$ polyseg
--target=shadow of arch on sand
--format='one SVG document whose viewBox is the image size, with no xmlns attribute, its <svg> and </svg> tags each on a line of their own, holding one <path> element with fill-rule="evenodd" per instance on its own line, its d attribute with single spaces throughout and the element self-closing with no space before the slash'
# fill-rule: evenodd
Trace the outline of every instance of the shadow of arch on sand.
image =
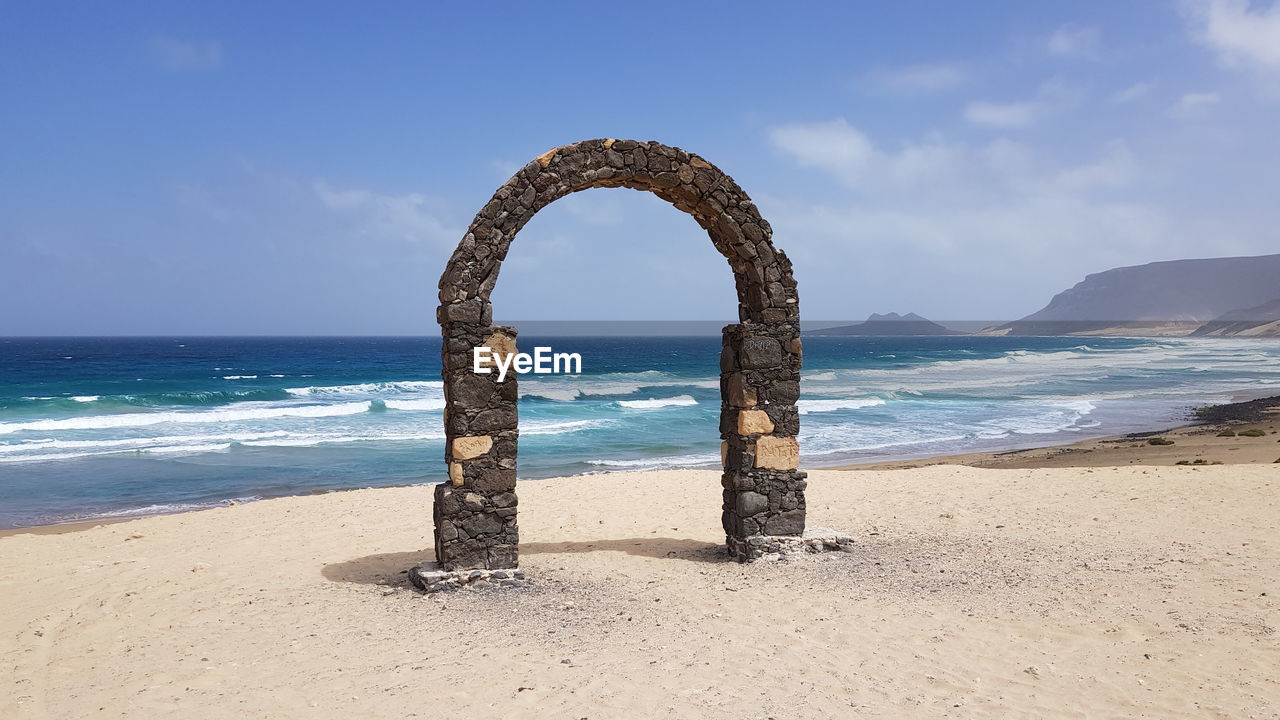
<svg viewBox="0 0 1280 720">
<path fill-rule="evenodd" d="M 576 554 L 594 552 L 620 552 L 641 557 L 664 559 L 674 559 L 715 564 L 732 562 L 722 544 L 682 538 L 649 537 L 605 540 L 525 543 L 521 545 L 521 553 L 527 555 Z M 417 551 L 374 554 L 325 565 L 320 572 L 328 581 L 374 585 L 392 585 L 405 584 L 406 567 L 434 559 L 431 549 Z"/>
</svg>

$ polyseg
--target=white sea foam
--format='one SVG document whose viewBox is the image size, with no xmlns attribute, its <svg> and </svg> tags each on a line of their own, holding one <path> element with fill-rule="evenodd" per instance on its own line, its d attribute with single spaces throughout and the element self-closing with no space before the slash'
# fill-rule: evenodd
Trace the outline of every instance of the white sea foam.
<svg viewBox="0 0 1280 720">
<path fill-rule="evenodd" d="M 232 504 L 239 504 L 261 500 L 262 496 L 247 496 L 219 501 L 213 501 L 201 503 L 180 503 L 154 504 L 146 506 L 91 514 L 75 518 L 77 520 L 85 520 L 143 516 L 184 512 L 226 506 Z"/>
<path fill-rule="evenodd" d="M 145 448 L 134 450 L 118 450 L 107 452 L 97 452 L 91 451 L 8 456 L 0 457 L 0 463 L 42 462 L 73 459 L 84 457 L 127 453 L 132 454 L 198 454 L 228 449 L 229 445 L 222 443 L 213 444 L 173 446 L 161 446 Z"/>
<path fill-rule="evenodd" d="M 234 380 L 257 379 L 259 375 L 227 375 L 222 377 L 222 379 L 227 380 Z"/>
<path fill-rule="evenodd" d="M 100 396 L 94 395 L 87 396 L 72 396 L 71 399 L 77 402 L 84 403 L 89 403 L 94 402 L 100 399 Z"/>
<path fill-rule="evenodd" d="M 606 379 L 588 378 L 581 376 L 567 376 L 555 379 L 527 379 L 521 381 L 521 397 L 539 397 L 554 401 L 569 402 L 589 397 L 631 395 L 647 388 L 670 387 L 686 387 L 710 389 L 719 389 L 719 380 L 710 378 L 694 379 L 661 379 L 670 377 L 665 373 L 654 371 L 642 373 L 614 373 L 598 376 Z M 616 378 L 642 376 L 643 380 L 627 381 Z"/>
<path fill-rule="evenodd" d="M 1076 398 L 1074 399 L 1067 399 L 1056 401 L 1055 405 L 1071 410 L 1081 416 L 1087 415 L 1096 409 L 1096 405 L 1088 399 L 1084 398 Z"/>
<path fill-rule="evenodd" d="M 443 390 L 443 381 L 392 381 L 394 382 L 366 383 L 330 386 L 314 386 L 291 388 L 286 388 L 284 392 L 301 397 L 363 397 L 382 396 L 391 393 L 418 393 Z"/>
<path fill-rule="evenodd" d="M 52 449 L 89 449 L 111 451 L 130 451 L 155 446 L 172 446 L 209 443 L 215 441 L 229 443 L 286 437 L 291 434 L 286 431 L 279 431 L 251 433 L 215 433 L 203 435 L 171 435 L 114 439 L 79 440 L 47 438 L 27 440 L 10 444 L 0 444 L 0 455 L 16 454 L 38 450 L 42 451 Z"/>
<path fill-rule="evenodd" d="M 818 413 L 866 408 L 884 405 L 886 401 L 879 397 L 867 397 L 863 398 L 835 399 L 801 399 L 796 403 L 800 414 Z"/>
<path fill-rule="evenodd" d="M 644 400 L 623 400 L 616 402 L 619 406 L 631 409 L 654 409 L 666 407 L 685 406 L 689 406 L 698 405 L 697 400 L 688 395 L 675 396 L 677 397 L 657 399 L 652 398 Z"/>
<path fill-rule="evenodd" d="M 693 455 L 670 456 L 617 460 L 588 460 L 587 464 L 602 467 L 630 470 L 645 470 L 706 465 L 718 465 L 720 461 L 719 456 L 714 454 L 695 454 Z"/>
<path fill-rule="evenodd" d="M 369 402 L 362 401 L 322 405 L 292 405 L 284 406 L 254 403 L 241 403 L 235 406 L 201 411 L 172 411 L 145 413 L 129 413 L 61 419 L 50 419 L 27 422 L 0 423 L 0 435 L 23 431 L 83 430 L 128 427 L 141 427 L 165 423 L 227 423 L 288 417 L 309 418 L 319 418 L 358 414 L 369 410 Z"/>
<path fill-rule="evenodd" d="M 611 420 L 575 420 L 571 421 L 546 421 L 527 423 L 521 423 L 521 435 L 553 435 L 608 427 L 616 424 Z"/>
<path fill-rule="evenodd" d="M 558 389 L 554 388 L 537 388 L 527 391 L 522 389 L 520 393 L 520 397 L 539 397 L 545 399 L 554 401 L 567 402 L 576 400 L 580 395 L 580 391 L 575 388 Z"/>
<path fill-rule="evenodd" d="M 405 434 L 376 433 L 357 435 L 323 433 L 317 434 L 301 434 L 285 432 L 254 434 L 199 436 L 169 436 L 150 438 L 136 438 L 114 441 L 58 441 L 34 448 L 38 450 L 63 449 L 71 452 L 29 452 L 30 447 L 0 446 L 0 463 L 45 462 L 94 456 L 117 455 L 198 454 L 229 451 L 236 446 L 263 448 L 280 447 L 310 447 L 318 445 L 407 441 L 435 441 L 444 439 L 444 432 L 436 431 Z"/>
<path fill-rule="evenodd" d="M 446 403 L 443 398 L 430 398 L 426 399 L 404 400 L 388 400 L 384 401 L 385 407 L 395 410 L 414 411 L 429 411 L 440 410 L 444 408 Z"/>
<path fill-rule="evenodd" d="M 301 432 L 282 430 L 263 432 L 213 432 L 206 434 L 162 435 L 158 436 L 91 440 L 44 438 L 24 440 L 12 443 L 0 443 L 0 463 L 44 462 L 107 455 L 123 455 L 197 454 L 228 451 L 237 446 L 260 448 L 308 447 L 331 444 L 374 444 L 388 442 L 432 442 L 444 440 L 443 428 L 420 429 L 412 432 L 397 432 L 393 427 L 338 428 L 331 432 Z M 526 436 L 551 436 L 613 426 L 615 421 L 608 419 L 591 420 L 557 420 L 527 421 L 521 424 L 521 433 Z"/>
<path fill-rule="evenodd" d="M 888 427 L 869 429 L 864 427 L 841 425 L 818 427 L 807 427 L 802 425 L 799 439 L 803 457 L 817 457 L 827 455 L 863 453 L 898 448 L 933 445 L 963 441 L 970 437 L 967 433 L 957 431 L 953 428 L 936 428 L 931 432 L 910 428 L 898 428 Z"/>
</svg>

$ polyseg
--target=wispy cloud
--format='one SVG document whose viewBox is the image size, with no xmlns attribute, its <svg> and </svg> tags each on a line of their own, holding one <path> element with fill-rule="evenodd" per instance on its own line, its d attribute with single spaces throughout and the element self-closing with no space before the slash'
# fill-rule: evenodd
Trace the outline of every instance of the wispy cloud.
<svg viewBox="0 0 1280 720">
<path fill-rule="evenodd" d="M 1251 4 L 1245 0 L 1192 0 L 1184 5 L 1191 19 L 1197 39 L 1214 50 L 1224 65 L 1269 71 L 1280 71 L 1280 0 L 1265 4 Z"/>
<path fill-rule="evenodd" d="M 1070 24 L 1061 25 L 1045 39 L 1045 49 L 1050 55 L 1067 58 L 1096 59 L 1100 56 L 1100 34 L 1097 28 Z"/>
<path fill-rule="evenodd" d="M 1127 143 L 1113 140 L 1081 159 L 1060 162 L 1051 151 L 1001 137 L 986 143 L 966 143 L 935 134 L 891 145 L 881 144 L 842 118 L 832 121 L 790 124 L 774 128 L 770 135 L 775 148 L 799 164 L 828 173 L 846 189 L 819 200 L 771 198 L 777 233 L 810 239 L 790 253 L 809 272 L 820 266 L 861 267 L 872 277 L 876 267 L 899 267 L 915 258 L 930 258 L 929 267 L 947 266 L 946 276 L 986 277 L 1010 286 L 1010 298 L 1024 291 L 1029 298 L 1047 283 L 1068 283 L 1088 271 L 1168 251 L 1162 245 L 1175 234 L 1172 220 L 1161 207 L 1132 199 L 1146 174 L 1140 159 Z M 1087 244 L 1090 251 L 1064 264 L 1063 252 Z M 903 291 L 876 287 L 888 297 Z M 1026 267 L 1041 268 L 1028 275 Z"/>
<path fill-rule="evenodd" d="M 381 194 L 358 188 L 340 188 L 322 180 L 314 180 L 311 185 L 314 194 L 327 209 L 346 215 L 353 219 L 360 234 L 386 240 L 445 247 L 451 246 L 460 236 L 459 230 L 450 227 L 440 219 L 436 210 L 439 201 L 421 193 Z"/>
<path fill-rule="evenodd" d="M 1156 83 L 1152 82 L 1137 82 L 1127 87 L 1112 94 L 1109 99 L 1111 103 L 1120 104 L 1134 102 L 1148 96 L 1156 87 Z"/>
<path fill-rule="evenodd" d="M 936 134 L 889 149 L 878 147 L 866 134 L 840 117 L 832 121 L 789 124 L 773 128 L 769 134 L 773 146 L 798 164 L 823 170 L 849 186 L 867 192 L 895 194 L 902 191 L 904 200 L 921 192 L 971 196 L 976 192 L 989 192 L 987 198 L 994 202 L 1030 191 L 1090 190 L 1125 186 L 1137 175 L 1136 160 L 1125 142 L 1110 142 L 1094 161 L 1060 166 L 1045 162 L 1029 145 L 1001 138 L 979 146 L 950 140 Z"/>
<path fill-rule="evenodd" d="M 969 72 L 960 65 L 952 63 L 925 63 L 887 68 L 878 68 L 866 74 L 864 79 L 868 84 L 890 92 L 902 94 L 924 94 L 950 90 L 965 84 L 969 79 Z"/>
<path fill-rule="evenodd" d="M 964 118 L 972 124 L 1005 129 L 1023 128 L 1034 123 L 1055 109 L 1068 103 L 1077 96 L 1076 92 L 1056 79 L 1041 84 L 1034 97 L 1029 99 L 1009 101 L 974 101 L 967 104 L 964 111 Z"/>
<path fill-rule="evenodd" d="M 842 118 L 826 122 L 790 124 L 773 128 L 769 134 L 774 146 L 787 154 L 800 165 L 819 168 L 848 180 L 859 177 L 869 169 L 875 157 L 875 152 L 866 136 Z"/>
<path fill-rule="evenodd" d="M 1183 95 L 1177 100 L 1169 112 L 1173 117 L 1186 118 L 1195 117 L 1203 114 L 1210 108 L 1220 102 L 1221 98 L 1218 93 L 1210 92 L 1191 92 Z"/>
<path fill-rule="evenodd" d="M 1015 128 L 1027 126 L 1036 120 L 1042 110 L 1040 101 L 1018 101 L 1001 103 L 997 102 L 975 101 L 968 104 L 965 109 L 965 119 L 974 124 L 1003 128 Z"/>
<path fill-rule="evenodd" d="M 187 71 L 210 71 L 218 69 L 222 65 L 223 57 L 221 45 L 216 42 L 202 42 L 186 41 L 167 35 L 152 36 L 148 43 L 148 49 L 153 60 L 161 67 L 167 70 L 176 72 Z"/>
</svg>

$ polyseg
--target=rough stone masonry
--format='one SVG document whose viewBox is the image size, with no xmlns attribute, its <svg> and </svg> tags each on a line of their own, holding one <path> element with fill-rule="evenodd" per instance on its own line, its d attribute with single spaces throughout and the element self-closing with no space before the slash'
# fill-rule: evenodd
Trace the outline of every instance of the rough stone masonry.
<svg viewBox="0 0 1280 720">
<path fill-rule="evenodd" d="M 733 271 L 739 303 L 739 323 L 724 328 L 721 358 L 722 521 L 730 552 L 744 562 L 764 553 L 763 537 L 800 537 L 805 530 L 805 473 L 798 470 L 798 400 L 801 359 L 798 295 L 790 261 L 771 244 L 772 231 L 746 193 L 727 175 L 697 155 L 655 142 L 596 138 L 553 149 L 523 167 L 482 207 L 452 256 L 440 280 L 437 319 L 441 323 L 448 481 L 434 488 L 435 548 L 440 569 L 448 571 L 513 569 L 518 563 L 516 472 L 518 384 L 514 372 L 500 382 L 496 373 L 478 374 L 472 371 L 472 349 L 484 345 L 498 354 L 515 352 L 516 329 L 494 325 L 490 295 L 513 238 L 537 211 L 567 194 L 594 187 L 624 187 L 652 192 L 690 215 L 704 228 Z"/>
</svg>

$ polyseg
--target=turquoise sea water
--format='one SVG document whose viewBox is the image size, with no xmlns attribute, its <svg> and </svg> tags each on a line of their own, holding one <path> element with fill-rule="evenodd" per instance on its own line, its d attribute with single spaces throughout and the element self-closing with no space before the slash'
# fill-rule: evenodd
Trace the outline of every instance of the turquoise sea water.
<svg viewBox="0 0 1280 720">
<path fill-rule="evenodd" d="M 439 342 L 436 338 L 79 338 L 71 339 L 0 339 L 0 528 L 171 511 L 264 497 L 348 488 L 438 482 L 444 478 Z M 805 466 L 1050 444 L 1092 436 L 1161 428 L 1179 422 L 1193 406 L 1229 400 L 1235 391 L 1280 393 L 1280 342 L 1259 340 L 947 337 L 933 338 L 814 338 L 805 339 L 801 445 Z M 522 350 L 542 345 L 583 355 L 582 375 L 521 377 L 520 476 L 525 479 L 571 474 L 676 467 L 718 466 L 718 337 L 521 338 Z"/>
</svg>

